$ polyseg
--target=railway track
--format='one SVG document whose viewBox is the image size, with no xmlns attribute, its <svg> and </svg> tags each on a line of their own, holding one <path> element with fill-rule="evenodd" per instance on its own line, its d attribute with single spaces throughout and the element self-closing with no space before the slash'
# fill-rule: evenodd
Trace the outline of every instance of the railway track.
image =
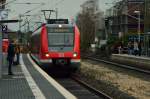
<svg viewBox="0 0 150 99">
<path fill-rule="evenodd" d="M 51 73 L 49 70 L 51 69 L 47 67 L 48 68 L 42 68 L 42 66 L 40 66 L 36 61 L 36 64 L 40 67 L 48 74 L 51 76 L 59 83 L 65 88 L 69 91 L 79 99 L 112 99 L 112 98 L 102 92 L 97 90 L 84 82 L 79 79 L 77 75 L 73 75 L 68 77 L 68 74 L 66 78 L 66 71 L 62 69 L 61 70 L 61 71 L 55 68 L 54 71 L 59 71 L 57 73 L 59 74 L 53 75 L 55 73 Z"/>
<path fill-rule="evenodd" d="M 71 76 L 66 75 L 65 70 L 63 72 L 63 69 L 60 73 L 57 69 L 56 71 L 58 71 L 55 75 L 49 71 L 48 72 L 48 67 L 47 70 L 45 70 L 47 73 L 48 74 L 52 77 L 61 85 L 69 91 L 74 95 L 78 98 L 76 99 L 112 99 L 112 98 L 105 94 L 100 91 L 97 90 L 84 82 L 85 81 L 80 80 L 78 76 L 76 75 L 70 74 Z"/>
<path fill-rule="evenodd" d="M 69 91 L 73 94 L 79 99 L 112 99 L 112 98 L 105 94 L 100 91 L 99 91 L 94 88 L 93 88 L 84 82 L 79 79 L 78 78 L 77 76 L 73 76 L 70 78 L 56 78 L 56 81 L 59 83 Z"/>
<path fill-rule="evenodd" d="M 113 99 L 111 97 L 104 93 L 94 88 L 88 84 L 78 78 L 80 77 L 76 75 L 73 75 L 72 78 L 74 80 L 86 88 L 91 92 L 92 92 L 96 95 L 102 98 L 103 99 Z"/>
<path fill-rule="evenodd" d="M 116 66 L 123 68 L 132 70 L 136 71 L 147 74 L 150 74 L 150 71 L 148 70 L 143 69 L 136 67 L 135 67 L 128 65 L 118 63 L 114 62 L 101 59 L 94 57 L 86 55 L 84 55 L 83 58 L 89 59 L 94 61 L 103 62 L 103 63 L 111 65 Z"/>
<path fill-rule="evenodd" d="M 100 91 L 99 91 L 87 84 L 83 81 L 78 78 L 81 78 L 76 75 L 70 74 L 71 76 L 66 75 L 66 72 L 68 72 L 62 69 L 61 68 L 61 73 L 60 71 L 56 69 L 55 71 L 59 71 L 58 72 L 54 74 L 54 71 L 53 73 L 47 70 L 49 70 L 48 67 L 45 71 L 52 77 L 61 85 L 69 91 L 74 95 L 78 98 L 76 99 L 112 99 L 112 98 L 105 94 Z"/>
</svg>

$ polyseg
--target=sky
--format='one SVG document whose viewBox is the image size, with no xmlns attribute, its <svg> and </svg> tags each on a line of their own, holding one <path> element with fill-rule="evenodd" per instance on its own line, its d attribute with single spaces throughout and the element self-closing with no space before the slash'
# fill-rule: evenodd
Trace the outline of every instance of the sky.
<svg viewBox="0 0 150 99">
<path fill-rule="evenodd" d="M 12 9 L 9 11 L 9 15 L 8 19 L 18 19 L 19 14 L 23 14 L 28 11 L 31 10 L 33 11 L 27 14 L 34 15 L 41 14 L 40 10 L 51 9 L 56 9 L 57 7 L 58 11 L 58 18 L 74 18 L 81 9 L 80 5 L 84 3 L 87 0 L 16 0 L 15 2 L 11 3 L 6 6 L 6 9 Z M 101 11 L 104 11 L 111 6 L 113 5 L 111 4 L 105 4 L 108 3 L 112 3 L 114 1 L 118 1 L 116 0 L 99 0 L 99 7 Z M 18 28 L 17 24 L 9 24 L 9 27 L 14 29 L 18 29 Z M 33 16 L 35 17 L 30 17 L 32 21 L 35 21 L 40 20 L 40 17 L 37 17 Z M 33 4 L 29 5 L 25 4 L 16 4 L 19 3 L 27 3 L 25 2 L 36 3 L 40 3 L 42 4 Z M 8 2 L 13 0 L 6 0 Z M 43 6 L 42 3 L 46 3 Z M 51 17 L 54 17 L 54 13 L 53 16 Z M 40 16 L 43 17 L 44 19 L 44 16 Z"/>
</svg>

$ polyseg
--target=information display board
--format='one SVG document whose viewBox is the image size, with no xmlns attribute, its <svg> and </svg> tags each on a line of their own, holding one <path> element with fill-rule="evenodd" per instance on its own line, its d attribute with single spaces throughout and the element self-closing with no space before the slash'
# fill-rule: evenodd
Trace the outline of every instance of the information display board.
<svg viewBox="0 0 150 99">
<path fill-rule="evenodd" d="M 73 33 L 74 32 L 73 27 L 67 28 L 52 28 L 48 27 L 47 29 L 48 33 Z"/>
</svg>

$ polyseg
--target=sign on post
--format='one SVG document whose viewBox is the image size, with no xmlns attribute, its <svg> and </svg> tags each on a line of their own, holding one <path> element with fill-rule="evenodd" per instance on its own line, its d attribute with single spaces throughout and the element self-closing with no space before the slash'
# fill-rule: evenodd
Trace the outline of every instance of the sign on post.
<svg viewBox="0 0 150 99">
<path fill-rule="evenodd" d="M 7 25 L 2 25 L 2 33 L 7 32 Z"/>
<path fill-rule="evenodd" d="M 0 23 L 0 78 L 2 78 L 2 64 L 3 66 L 2 61 L 2 54 L 3 56 L 2 51 L 2 34 L 5 30 L 6 33 L 7 29 L 7 25 L 3 25 L 3 23 Z M 0 20 L 7 20 L 8 16 L 8 10 L 4 9 L 0 9 Z"/>
</svg>

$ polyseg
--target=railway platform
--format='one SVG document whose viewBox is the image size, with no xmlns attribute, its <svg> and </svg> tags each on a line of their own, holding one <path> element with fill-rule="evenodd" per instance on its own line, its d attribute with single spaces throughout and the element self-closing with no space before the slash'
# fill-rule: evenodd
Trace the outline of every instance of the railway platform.
<svg viewBox="0 0 150 99">
<path fill-rule="evenodd" d="M 140 56 L 131 55 L 125 54 L 112 54 L 111 59 L 112 60 L 118 62 L 127 64 L 141 68 L 148 70 L 150 70 L 150 57 Z"/>
<path fill-rule="evenodd" d="M 33 62 L 29 56 L 30 55 L 21 55 L 20 58 L 20 65 L 12 66 L 13 75 L 8 75 L 8 71 L 7 73 L 8 68 L 8 64 L 6 60 L 6 56 L 7 55 L 3 54 L 3 58 L 2 75 L 2 79 L 0 79 L 0 86 L 1 90 L 0 95 L 0 99 L 75 99 L 77 98 L 60 85 L 52 78 L 48 75 Z"/>
<path fill-rule="evenodd" d="M 150 60 L 150 57 L 142 56 L 135 55 L 137 56 L 133 55 L 123 54 L 112 54 L 114 55 L 126 57 L 138 59 L 142 60 L 140 59 L 145 60 Z"/>
</svg>

